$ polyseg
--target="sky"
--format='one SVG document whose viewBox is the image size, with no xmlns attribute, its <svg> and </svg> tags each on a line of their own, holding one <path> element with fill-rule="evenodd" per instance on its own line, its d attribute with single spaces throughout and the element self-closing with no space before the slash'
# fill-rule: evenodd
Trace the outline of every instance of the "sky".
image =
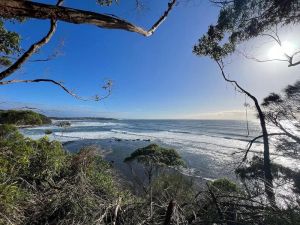
<svg viewBox="0 0 300 225">
<path fill-rule="evenodd" d="M 56 33 L 49 43 L 42 48 L 32 59 L 45 59 L 59 48 L 60 55 L 48 62 L 29 62 L 13 75 L 9 79 L 22 79 L 49 78 L 59 81 L 63 81 L 65 86 L 80 96 L 89 97 L 97 94 L 106 95 L 101 88 L 106 80 L 113 80 L 112 94 L 106 99 L 98 102 L 92 101 L 81 101 L 65 93 L 57 86 L 45 83 L 25 84 L 13 84 L 0 87 L 0 103 L 2 108 L 9 108 L 34 107 L 51 116 L 79 116 L 110 117 L 128 119 L 245 119 L 245 110 L 243 106 L 246 101 L 252 105 L 251 101 L 235 91 L 232 87 L 223 80 L 216 64 L 208 58 L 194 55 L 192 50 L 198 39 L 206 32 L 209 25 L 216 22 L 219 9 L 207 1 L 180 1 L 166 20 L 150 38 L 126 31 L 102 29 L 91 25 L 78 25 L 59 22 Z M 281 62 L 259 63 L 236 54 L 228 58 L 225 70 L 230 74 L 230 78 L 236 79 L 243 87 L 255 95 L 260 101 L 271 92 L 280 92 L 286 85 L 294 83 L 300 76 L 300 66 L 288 68 L 286 64 Z M 111 13 L 142 27 L 149 28 L 159 18 L 166 7 L 168 1 L 154 0 L 144 0 L 145 8 L 141 10 L 136 10 L 132 1 L 120 1 L 119 5 L 111 7 L 101 7 L 96 5 L 94 0 L 85 1 L 65 0 L 65 6 L 105 13 Z M 22 46 L 25 50 L 33 43 L 44 35 L 49 27 L 49 21 L 43 21 L 31 19 L 25 23 L 19 24 L 7 24 L 8 28 L 19 32 L 22 37 Z M 270 51 L 275 44 L 263 38 L 251 41 L 238 47 L 248 54 L 263 58 L 270 57 Z M 290 27 L 281 30 L 281 38 L 300 47 L 299 39 L 300 27 Z M 54 4 L 53 0 L 40 0 L 39 2 Z M 254 119 L 254 112 L 249 111 L 249 117 Z"/>
</svg>

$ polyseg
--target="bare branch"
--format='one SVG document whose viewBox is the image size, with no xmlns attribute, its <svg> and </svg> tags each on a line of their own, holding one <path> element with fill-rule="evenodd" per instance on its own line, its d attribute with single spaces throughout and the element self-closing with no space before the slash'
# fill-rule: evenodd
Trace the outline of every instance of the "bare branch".
<svg viewBox="0 0 300 225">
<path fill-rule="evenodd" d="M 242 162 L 245 162 L 247 158 L 247 156 L 254 142 L 255 142 L 259 139 L 263 137 L 263 135 L 259 135 L 261 136 L 258 136 L 249 141 L 248 146 L 248 147 L 243 158 Z M 272 136 L 287 135 L 284 133 L 272 133 L 268 134 L 268 136 Z"/>
<path fill-rule="evenodd" d="M 79 100 L 88 101 L 90 100 L 99 101 L 109 97 L 111 95 L 112 87 L 112 81 L 108 81 L 102 88 L 108 92 L 105 96 L 99 96 L 97 95 L 93 97 L 88 98 L 84 98 L 79 96 L 73 92 L 71 91 L 62 84 L 62 82 L 60 82 L 50 79 L 35 79 L 33 80 L 14 80 L 4 81 L 0 81 L 0 85 L 5 85 L 17 83 L 33 83 L 46 82 L 54 84 L 58 86 L 64 90 L 65 92 Z"/>
<path fill-rule="evenodd" d="M 259 59 L 255 57 L 247 55 L 246 53 L 239 50 L 237 50 L 237 54 L 238 53 L 247 59 L 253 60 L 257 62 L 271 62 L 278 61 L 285 62 L 289 62 L 289 60 L 285 59 L 276 59 L 278 58 L 270 59 Z"/>
<path fill-rule="evenodd" d="M 296 66 L 300 64 L 300 61 L 296 62 L 293 62 L 294 58 L 300 51 L 297 51 L 290 55 L 286 52 L 283 52 L 283 56 L 287 59 L 275 59 L 261 60 L 253 58 L 251 58 L 258 62 L 263 62 L 280 61 L 284 61 L 288 62 L 288 67 L 291 67 Z M 276 25 L 276 29 L 277 30 L 273 31 L 274 35 L 268 34 L 266 34 L 264 33 L 260 35 L 265 36 L 272 38 L 282 49 L 282 43 L 280 38 L 278 34 L 277 26 Z M 246 58 L 248 58 L 247 56 Z"/>
</svg>

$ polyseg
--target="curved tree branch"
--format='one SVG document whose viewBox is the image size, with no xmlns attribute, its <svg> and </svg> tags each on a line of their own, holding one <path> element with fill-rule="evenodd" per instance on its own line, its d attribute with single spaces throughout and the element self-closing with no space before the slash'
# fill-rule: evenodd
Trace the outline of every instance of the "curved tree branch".
<svg viewBox="0 0 300 225">
<path fill-rule="evenodd" d="M 237 50 L 237 54 L 238 53 L 247 59 L 253 60 L 257 62 L 272 62 L 276 61 L 285 62 L 289 62 L 289 60 L 287 59 L 274 58 L 270 59 L 259 59 L 255 57 L 247 55 L 246 53 L 239 50 Z"/>
<path fill-rule="evenodd" d="M 0 81 L 0 85 L 5 85 L 19 83 L 33 83 L 46 82 L 51 83 L 60 87 L 64 91 L 77 99 L 85 101 L 93 100 L 95 101 L 99 101 L 109 97 L 111 95 L 112 89 L 112 82 L 110 81 L 107 82 L 102 88 L 108 92 L 105 96 L 99 96 L 97 95 L 93 97 L 88 98 L 84 98 L 78 95 L 71 91 L 62 84 L 62 82 L 60 82 L 50 79 L 34 79 L 32 80 L 14 80 L 4 81 Z"/>
<path fill-rule="evenodd" d="M 297 51 L 292 54 L 291 55 L 286 52 L 283 52 L 283 56 L 287 59 L 269 59 L 261 60 L 254 57 L 250 57 L 245 54 L 243 54 L 247 59 L 251 59 L 256 61 L 257 62 L 266 62 L 279 61 L 288 62 L 288 67 L 291 67 L 296 66 L 300 64 L 300 61 L 293 62 L 296 55 L 300 53 L 300 51 Z M 281 49 L 282 47 L 282 42 L 278 34 L 277 27 L 276 25 L 276 30 L 272 33 L 274 33 L 274 35 L 265 33 L 261 34 L 261 36 L 265 36 L 269 37 L 278 44 Z"/>
<path fill-rule="evenodd" d="M 263 135 L 259 135 L 261 136 L 258 136 L 254 138 L 250 141 L 249 140 L 248 147 L 243 158 L 242 162 L 245 162 L 247 158 L 247 156 L 254 142 L 255 142 L 259 139 L 263 137 Z M 284 133 L 272 133 L 268 134 L 268 136 L 272 136 L 287 135 Z"/>
<path fill-rule="evenodd" d="M 48 43 L 55 32 L 56 30 L 57 23 L 56 21 L 52 19 L 50 23 L 50 28 L 47 34 L 47 35 L 37 42 L 30 46 L 30 47 L 21 57 L 16 60 L 16 62 L 6 69 L 0 73 L 0 81 L 6 78 L 12 74 L 16 71 L 35 53 L 43 46 Z"/>
<path fill-rule="evenodd" d="M 20 17 L 24 17 L 40 19 L 51 19 L 63 21 L 68 23 L 81 24 L 89 24 L 97 26 L 102 28 L 113 29 L 120 29 L 137 33 L 147 37 L 152 35 L 155 31 L 161 24 L 166 18 L 175 5 L 176 0 L 170 0 L 170 1 L 166 10 L 160 18 L 154 24 L 148 31 L 127 21 L 119 18 L 113 15 L 103 14 L 82 10 L 71 8 L 39 3 L 26 0 L 21 1 L 19 0 L 0 0 L 0 15 L 7 18 Z"/>
<path fill-rule="evenodd" d="M 257 99 L 247 91 L 240 86 L 235 80 L 231 80 L 227 78 L 225 73 L 224 70 L 223 62 L 218 60 L 215 60 L 220 69 L 222 75 L 225 81 L 226 81 L 233 84 L 244 93 L 254 101 L 254 102 L 258 100 Z"/>
</svg>

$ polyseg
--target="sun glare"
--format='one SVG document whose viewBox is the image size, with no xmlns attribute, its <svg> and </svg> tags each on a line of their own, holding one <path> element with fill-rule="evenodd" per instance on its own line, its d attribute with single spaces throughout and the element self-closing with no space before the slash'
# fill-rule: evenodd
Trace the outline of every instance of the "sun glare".
<svg viewBox="0 0 300 225">
<path fill-rule="evenodd" d="M 279 59 L 284 58 L 284 54 L 291 55 L 294 53 L 296 48 L 295 45 L 290 42 L 286 41 L 284 41 L 281 46 L 277 45 L 272 47 L 269 51 L 269 57 L 273 59 Z"/>
</svg>

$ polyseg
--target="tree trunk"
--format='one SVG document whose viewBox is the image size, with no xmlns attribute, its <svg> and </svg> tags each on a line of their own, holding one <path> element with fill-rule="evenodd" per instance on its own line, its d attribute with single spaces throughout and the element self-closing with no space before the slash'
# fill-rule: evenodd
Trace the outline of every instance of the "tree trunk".
<svg viewBox="0 0 300 225">
<path fill-rule="evenodd" d="M 175 200 L 171 200 L 168 206 L 165 218 L 164 225 L 170 225 L 171 223 L 172 215 L 173 215 L 176 204 Z"/>
<path fill-rule="evenodd" d="M 238 89 L 252 99 L 255 105 L 259 118 L 263 137 L 264 149 L 264 180 L 265 191 L 269 202 L 270 202 L 271 206 L 276 207 L 275 194 L 274 195 L 273 183 L 273 179 L 271 169 L 270 153 L 269 148 L 268 134 L 266 126 L 265 117 L 264 113 L 263 113 L 256 97 L 251 94 L 239 85 L 235 80 L 231 80 L 227 78 L 223 68 L 223 63 L 217 60 L 216 61 L 221 71 L 224 80 L 235 85 Z"/>
<path fill-rule="evenodd" d="M 265 116 L 261 109 L 259 104 L 256 98 L 252 97 L 252 99 L 258 112 L 260 123 L 262 131 L 264 147 L 264 177 L 265 181 L 264 183 L 265 187 L 265 191 L 267 195 L 269 201 L 272 206 L 276 206 L 275 197 L 273 186 L 273 178 L 271 170 L 271 164 L 270 157 L 269 144 L 267 128 L 266 127 Z"/>
</svg>

